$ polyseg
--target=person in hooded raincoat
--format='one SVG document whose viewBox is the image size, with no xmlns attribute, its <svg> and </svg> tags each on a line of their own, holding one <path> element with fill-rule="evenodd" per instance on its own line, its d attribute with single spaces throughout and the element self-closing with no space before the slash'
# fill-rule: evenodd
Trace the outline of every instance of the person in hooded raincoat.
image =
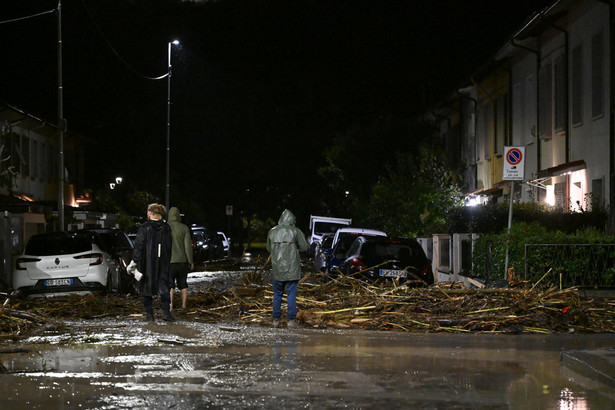
<svg viewBox="0 0 615 410">
<path fill-rule="evenodd" d="M 137 270 L 143 275 L 138 281 L 137 288 L 143 299 L 148 321 L 154 321 L 153 302 L 153 296 L 160 295 L 164 321 L 175 321 L 170 311 L 170 296 L 169 292 L 171 284 L 170 267 L 172 244 L 172 235 L 170 227 L 162 218 L 166 211 L 165 207 L 160 204 L 150 204 L 147 210 L 148 220 L 139 227 L 135 241 L 135 245 L 132 258 Z"/>
<path fill-rule="evenodd" d="M 271 254 L 273 297 L 273 327 L 280 327 L 282 297 L 285 290 L 287 294 L 288 318 L 288 327 L 297 327 L 296 317 L 297 313 L 296 297 L 298 282 L 301 278 L 302 274 L 301 270 L 300 253 L 308 251 L 308 244 L 302 231 L 295 226 L 296 218 L 290 210 L 285 208 L 276 226 L 270 229 L 267 237 L 266 248 Z"/>
<path fill-rule="evenodd" d="M 172 250 L 170 264 L 171 279 L 170 296 L 171 303 L 170 306 L 173 312 L 173 298 L 175 285 L 180 290 L 181 300 L 181 309 L 185 311 L 187 300 L 188 290 L 187 277 L 189 272 L 194 269 L 192 244 L 190 233 L 190 228 L 181 222 L 182 221 L 179 209 L 176 207 L 170 207 L 167 223 L 171 227 L 172 235 Z"/>
</svg>

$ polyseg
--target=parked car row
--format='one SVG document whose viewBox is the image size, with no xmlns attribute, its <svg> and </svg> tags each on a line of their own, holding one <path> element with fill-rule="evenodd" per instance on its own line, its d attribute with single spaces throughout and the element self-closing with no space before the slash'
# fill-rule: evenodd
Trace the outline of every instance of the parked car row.
<svg viewBox="0 0 615 410">
<path fill-rule="evenodd" d="M 80 294 L 103 293 L 127 293 L 134 290 L 134 278 L 126 272 L 126 267 L 132 257 L 133 245 L 125 233 L 117 229 L 92 229 L 73 232 L 56 232 L 40 234 L 32 236 L 26 246 L 24 254 L 16 260 L 12 286 L 27 296 L 53 296 L 74 293 Z"/>
<path fill-rule="evenodd" d="M 376 282 L 387 279 L 396 279 L 402 282 L 412 281 L 418 285 L 432 285 L 434 281 L 431 264 L 424 251 L 416 239 L 408 238 L 389 238 L 385 232 L 369 229 L 348 227 L 339 229 L 333 234 L 324 234 L 316 244 L 314 258 L 315 270 L 332 275 L 352 275 L 371 282 Z"/>
<path fill-rule="evenodd" d="M 133 276 L 125 270 L 132 258 L 136 234 L 128 234 L 117 228 L 98 228 L 96 229 L 84 229 L 73 232 L 56 232 L 33 235 L 26 245 L 25 251 L 16 261 L 13 273 L 12 284 L 13 289 L 21 291 L 24 295 L 34 297 L 73 294 L 111 293 L 126 294 L 136 291 L 136 284 Z M 211 230 L 205 227 L 193 226 L 191 232 L 195 263 L 201 263 L 230 256 L 230 239 L 224 233 Z"/>
</svg>

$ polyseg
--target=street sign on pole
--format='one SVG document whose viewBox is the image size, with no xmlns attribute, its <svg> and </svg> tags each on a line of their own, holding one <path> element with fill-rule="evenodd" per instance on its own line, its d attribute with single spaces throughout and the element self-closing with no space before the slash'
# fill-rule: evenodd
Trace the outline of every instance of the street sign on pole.
<svg viewBox="0 0 615 410">
<path fill-rule="evenodd" d="M 503 180 L 506 181 L 524 181 L 525 147 L 516 147 L 508 146 L 504 147 Z"/>
<path fill-rule="evenodd" d="M 524 181 L 524 173 L 525 147 L 519 147 L 505 146 L 504 148 L 503 181 L 510 181 L 509 204 L 508 231 L 507 231 L 509 235 L 511 230 L 513 215 L 514 189 L 514 181 Z M 506 280 L 508 272 L 509 252 L 508 240 L 507 243 L 506 248 L 504 277 Z"/>
</svg>

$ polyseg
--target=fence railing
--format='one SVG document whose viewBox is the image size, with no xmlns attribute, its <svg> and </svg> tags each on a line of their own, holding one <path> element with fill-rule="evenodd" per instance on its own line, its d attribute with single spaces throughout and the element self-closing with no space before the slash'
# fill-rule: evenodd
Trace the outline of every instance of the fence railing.
<svg viewBox="0 0 615 410">
<path fill-rule="evenodd" d="M 550 268 L 553 271 L 542 280 L 560 288 L 571 287 L 602 287 L 615 286 L 615 244 L 525 244 L 525 280 L 538 281 Z"/>
</svg>

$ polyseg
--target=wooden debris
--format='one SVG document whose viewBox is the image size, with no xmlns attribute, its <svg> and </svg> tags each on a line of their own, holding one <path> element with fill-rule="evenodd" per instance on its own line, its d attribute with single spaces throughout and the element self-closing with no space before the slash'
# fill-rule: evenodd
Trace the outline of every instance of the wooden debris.
<svg viewBox="0 0 615 410">
<path fill-rule="evenodd" d="M 430 287 L 414 288 L 404 285 L 376 286 L 359 279 L 343 276 L 329 276 L 312 272 L 309 284 L 306 280 L 300 285 L 297 301 L 300 310 L 298 318 L 304 325 L 321 328 L 357 328 L 388 331 L 421 332 L 476 332 L 517 334 L 522 333 L 615 333 L 615 300 L 581 299 L 576 288 L 562 289 L 540 287 L 542 279 L 529 288 L 490 288 L 468 289 L 459 284 L 436 284 Z M 102 317 L 129 318 L 143 315 L 142 299 L 137 295 L 128 297 L 108 295 L 35 300 L 20 300 L 0 312 L 0 339 L 17 339 L 52 330 L 61 332 L 60 319 L 99 321 Z M 191 292 L 189 299 L 189 320 L 205 322 L 240 322 L 270 326 L 272 295 L 269 285 L 261 285 L 263 268 L 244 278 L 244 282 L 224 291 L 209 289 Z M 222 329 L 234 332 L 234 326 Z M 511 279 L 518 280 L 511 271 Z"/>
</svg>

